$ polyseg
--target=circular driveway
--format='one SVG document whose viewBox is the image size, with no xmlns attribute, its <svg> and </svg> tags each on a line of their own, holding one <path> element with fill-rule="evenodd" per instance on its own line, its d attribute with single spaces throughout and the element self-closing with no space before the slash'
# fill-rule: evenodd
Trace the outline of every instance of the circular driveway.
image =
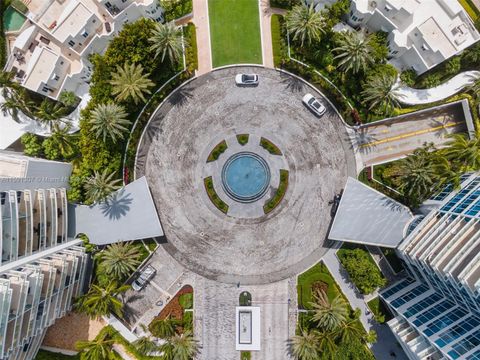
<svg viewBox="0 0 480 360">
<path fill-rule="evenodd" d="M 348 176 L 355 176 L 355 161 L 345 128 L 339 116 L 322 95 L 292 76 L 273 70 L 256 67 L 238 67 L 215 71 L 197 78 L 176 91 L 157 111 L 146 129 L 137 156 L 136 177 L 146 175 L 166 237 L 165 249 L 177 260 L 192 271 L 215 280 L 232 283 L 257 284 L 274 282 L 301 272 L 318 261 L 326 250 L 324 245 L 331 221 L 329 201 L 342 189 Z M 209 165 L 205 161 L 212 148 L 222 140 L 232 138 L 237 134 L 250 134 L 250 141 L 257 141 L 263 136 L 281 148 L 289 168 L 289 187 L 278 207 L 268 214 L 253 218 L 240 218 L 223 214 L 208 200 L 203 181 Z M 315 117 L 302 103 L 301 99 L 308 91 L 325 103 L 328 112 L 320 118 Z M 237 87 L 233 77 L 240 72 L 254 72 L 260 75 L 260 84 L 256 87 Z"/>
</svg>

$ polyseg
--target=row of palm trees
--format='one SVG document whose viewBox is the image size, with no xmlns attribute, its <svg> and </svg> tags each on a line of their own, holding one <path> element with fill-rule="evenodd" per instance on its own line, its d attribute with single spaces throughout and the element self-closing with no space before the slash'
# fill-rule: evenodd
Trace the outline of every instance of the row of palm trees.
<svg viewBox="0 0 480 360">
<path fill-rule="evenodd" d="M 310 303 L 312 308 L 309 312 L 313 313 L 308 328 L 304 328 L 300 327 L 297 335 L 293 336 L 290 342 L 290 352 L 297 360 L 303 360 L 334 359 L 336 353 L 341 345 L 345 343 L 355 343 L 364 344 L 377 341 L 375 332 L 365 333 L 359 321 L 360 313 L 358 309 L 353 312 L 353 316 L 349 316 L 349 312 L 346 301 L 338 294 L 331 302 L 324 290 L 316 290 L 313 295 L 314 301 Z"/>
<path fill-rule="evenodd" d="M 450 139 L 446 144 L 445 148 L 437 149 L 431 144 L 426 144 L 422 147 L 414 151 L 413 154 L 400 161 L 390 176 L 395 179 L 399 189 L 402 193 L 408 205 L 416 207 L 429 197 L 435 192 L 450 184 L 456 189 L 460 188 L 461 175 L 467 172 L 480 170 L 480 124 L 477 123 L 473 132 L 469 134 L 459 133 L 449 135 Z"/>
<path fill-rule="evenodd" d="M 374 39 L 354 31 L 345 31 L 335 35 L 335 39 L 336 47 L 331 50 L 335 54 L 334 58 L 337 62 L 337 68 L 346 75 L 352 75 L 365 74 L 370 67 L 375 63 L 375 59 L 371 43 Z M 302 5 L 295 6 L 286 15 L 286 22 L 288 31 L 292 38 L 292 41 L 298 41 L 302 47 L 320 41 L 322 35 L 327 32 L 326 26 L 327 22 L 322 12 L 315 11 L 313 1 L 310 6 Z M 386 73 L 378 73 L 368 77 L 363 87 L 362 96 L 362 102 L 370 110 L 379 110 L 384 113 L 390 113 L 393 109 L 399 105 L 398 100 L 398 94 L 395 89 L 396 87 L 396 74 Z"/>
</svg>

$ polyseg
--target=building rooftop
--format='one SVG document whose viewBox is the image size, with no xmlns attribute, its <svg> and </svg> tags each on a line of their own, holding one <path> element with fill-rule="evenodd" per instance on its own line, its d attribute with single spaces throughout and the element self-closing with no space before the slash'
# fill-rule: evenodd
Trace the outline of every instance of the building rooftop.
<svg viewBox="0 0 480 360">
<path fill-rule="evenodd" d="M 63 11 L 60 17 L 56 18 L 55 23 L 58 24 L 54 27 L 52 32 L 59 41 L 64 42 L 70 35 L 74 36 L 80 32 L 85 25 L 89 18 L 94 15 L 83 3 L 79 2 L 71 2 Z"/>
<path fill-rule="evenodd" d="M 394 248 L 403 240 L 406 227 L 414 217 L 407 207 L 354 179 L 350 177 L 348 179 L 329 234 L 329 239 L 333 240 L 342 241 L 387 247 Z"/>
<path fill-rule="evenodd" d="M 106 202 L 90 206 L 82 205 L 76 205 L 69 211 L 73 214 L 70 219 L 74 218 L 75 224 L 69 224 L 69 231 L 74 231 L 75 233 L 69 234 L 73 236 L 80 233 L 88 234 L 90 242 L 99 245 L 104 245 L 118 242 L 124 240 L 136 240 L 156 237 L 160 237 L 164 235 L 150 191 L 145 177 L 143 177 L 127 185 L 122 189 L 118 191 Z"/>
</svg>

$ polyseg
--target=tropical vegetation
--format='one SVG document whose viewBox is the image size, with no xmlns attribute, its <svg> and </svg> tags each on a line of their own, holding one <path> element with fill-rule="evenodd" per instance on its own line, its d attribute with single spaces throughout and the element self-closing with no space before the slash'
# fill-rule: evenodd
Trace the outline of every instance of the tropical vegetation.
<svg viewBox="0 0 480 360">
<path fill-rule="evenodd" d="M 369 43 L 369 39 L 364 37 L 364 35 L 357 32 L 347 31 L 340 34 L 337 41 L 337 47 L 333 49 L 333 52 L 337 54 L 334 59 L 338 60 L 337 67 L 338 65 L 339 70 L 346 72 L 351 72 L 352 74 L 356 74 L 367 71 L 370 65 L 374 63 L 373 50 Z"/>
<path fill-rule="evenodd" d="M 315 10 L 313 1 L 309 6 L 299 5 L 292 8 L 286 15 L 286 22 L 287 28 L 291 35 L 293 41 L 299 41 L 301 45 L 310 45 L 312 42 L 321 40 L 321 36 L 324 32 L 325 22 L 322 13 Z"/>
<path fill-rule="evenodd" d="M 386 281 L 373 259 L 366 249 L 357 246 L 344 244 L 340 250 L 338 250 L 337 255 L 341 263 L 346 270 L 351 280 L 360 291 L 363 294 L 370 294 L 378 288 L 386 285 Z"/>
<path fill-rule="evenodd" d="M 128 131 L 128 126 L 132 123 L 127 118 L 127 114 L 122 106 L 111 103 L 100 104 L 92 111 L 90 121 L 92 126 L 91 128 L 95 133 L 97 137 L 103 138 L 104 143 L 108 136 L 114 143 L 119 139 L 123 139 L 125 131 Z"/>
<path fill-rule="evenodd" d="M 124 279 L 134 272 L 140 263 L 140 259 L 141 255 L 137 247 L 136 247 L 130 242 L 117 242 L 109 245 L 102 251 L 97 254 L 96 257 L 99 261 L 105 274 L 116 279 Z"/>
<path fill-rule="evenodd" d="M 93 319 L 96 319 L 113 314 L 120 318 L 123 318 L 123 302 L 117 298 L 118 296 L 127 291 L 130 287 L 129 285 L 118 285 L 116 281 L 112 281 L 103 288 L 93 283 L 88 293 L 78 298 L 75 304 L 75 309 L 80 312 L 84 313 Z"/>
<path fill-rule="evenodd" d="M 161 60 L 163 63 L 166 59 L 172 63 L 174 63 L 180 60 L 183 53 L 183 46 L 189 46 L 183 43 L 183 35 L 182 28 L 178 26 L 172 21 L 164 24 L 158 23 L 156 24 L 151 36 L 150 41 L 152 43 L 151 48 L 155 51 L 155 55 L 157 58 L 161 54 Z"/>
<path fill-rule="evenodd" d="M 87 200 L 91 203 L 95 203 L 100 202 L 105 200 L 116 190 L 120 188 L 121 179 L 115 179 L 115 173 L 109 173 L 107 168 L 101 172 L 95 171 L 93 175 L 88 178 L 85 183 L 85 187 Z"/>
</svg>

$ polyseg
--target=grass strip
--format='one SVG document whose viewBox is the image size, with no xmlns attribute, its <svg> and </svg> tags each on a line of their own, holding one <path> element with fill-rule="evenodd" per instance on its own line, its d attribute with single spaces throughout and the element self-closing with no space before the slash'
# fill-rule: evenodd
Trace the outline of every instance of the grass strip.
<svg viewBox="0 0 480 360">
<path fill-rule="evenodd" d="M 207 159 L 207 163 L 210 162 L 215 161 L 219 158 L 222 153 L 226 151 L 228 147 L 226 142 L 224 139 L 223 141 L 216 145 L 212 150 L 209 155 Z"/>
<path fill-rule="evenodd" d="M 208 195 L 213 204 L 221 211 L 226 214 L 227 214 L 229 207 L 224 201 L 220 199 L 216 192 L 214 188 L 212 177 L 211 176 L 204 179 L 204 185 Z"/>
<path fill-rule="evenodd" d="M 262 137 L 260 141 L 260 146 L 261 146 L 267 150 L 270 154 L 275 155 L 282 155 L 282 153 L 280 149 L 268 139 Z"/>
<path fill-rule="evenodd" d="M 288 186 L 289 174 L 288 170 L 282 169 L 280 171 L 280 179 L 279 186 L 276 192 L 272 198 L 264 205 L 263 210 L 264 208 L 264 213 L 267 214 L 277 207 L 283 198 L 287 190 Z"/>
</svg>

